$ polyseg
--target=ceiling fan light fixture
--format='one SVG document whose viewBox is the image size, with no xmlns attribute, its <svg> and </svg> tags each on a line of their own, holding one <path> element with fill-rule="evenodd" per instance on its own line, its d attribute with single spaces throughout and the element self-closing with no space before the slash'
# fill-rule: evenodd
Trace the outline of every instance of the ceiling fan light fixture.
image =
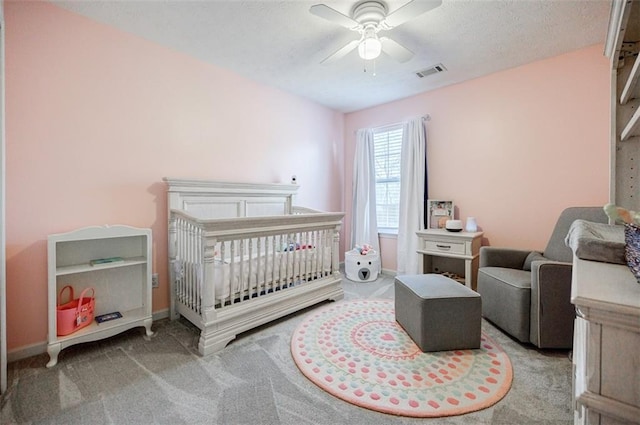
<svg viewBox="0 0 640 425">
<path fill-rule="evenodd" d="M 380 56 L 382 48 L 382 44 L 378 38 L 374 36 L 375 37 L 366 37 L 362 40 L 358 46 L 358 52 L 360 57 L 365 60 L 372 60 Z"/>
</svg>

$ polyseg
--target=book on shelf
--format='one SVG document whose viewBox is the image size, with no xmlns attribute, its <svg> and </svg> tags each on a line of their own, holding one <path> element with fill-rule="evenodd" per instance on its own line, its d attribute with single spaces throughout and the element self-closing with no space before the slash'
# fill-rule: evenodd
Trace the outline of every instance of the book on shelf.
<svg viewBox="0 0 640 425">
<path fill-rule="evenodd" d="M 120 318 L 122 318 L 122 314 L 120 312 L 116 311 L 116 312 L 109 313 L 101 315 L 95 317 L 96 322 L 98 323 L 102 323 L 108 321 Z"/>
<path fill-rule="evenodd" d="M 110 257 L 106 258 L 102 258 L 90 260 L 90 264 L 91 266 L 107 264 L 115 263 L 124 262 L 124 259 L 121 257 Z"/>
</svg>

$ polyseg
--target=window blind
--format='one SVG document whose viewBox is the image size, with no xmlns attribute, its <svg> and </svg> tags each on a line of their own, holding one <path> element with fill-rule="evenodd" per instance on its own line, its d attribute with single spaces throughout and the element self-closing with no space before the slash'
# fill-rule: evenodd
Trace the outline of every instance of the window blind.
<svg viewBox="0 0 640 425">
<path fill-rule="evenodd" d="M 397 231 L 399 220 L 400 182 L 400 172 L 401 150 L 403 131 L 402 124 L 385 127 L 378 130 L 374 130 L 374 146 L 376 186 L 376 209 L 378 229 L 383 231 L 388 230 Z"/>
</svg>

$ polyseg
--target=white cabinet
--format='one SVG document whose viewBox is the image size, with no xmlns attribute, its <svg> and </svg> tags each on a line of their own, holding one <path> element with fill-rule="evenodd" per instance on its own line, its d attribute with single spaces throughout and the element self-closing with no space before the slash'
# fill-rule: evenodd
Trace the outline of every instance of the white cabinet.
<svg viewBox="0 0 640 425">
<path fill-rule="evenodd" d="M 595 424 L 604 425 L 640 423 L 640 327 L 640 285 L 626 265 L 611 264 L 578 259 L 574 255 L 571 301 L 575 304 L 577 316 L 574 331 L 573 362 L 574 366 L 573 389 L 575 404 L 575 424 Z"/>
<path fill-rule="evenodd" d="M 477 282 L 477 277 L 479 262 L 479 252 L 482 240 L 483 232 L 451 232 L 444 229 L 427 229 L 416 232 L 420 242 L 417 252 L 423 256 L 423 273 L 432 273 L 432 257 L 443 257 L 464 260 L 465 268 L 465 285 L 470 288 L 475 290 Z"/>
<path fill-rule="evenodd" d="M 151 230 L 124 226 L 94 226 L 66 233 L 50 235 L 48 239 L 48 345 L 47 349 L 50 359 L 46 367 L 52 367 L 57 363 L 58 355 L 61 350 L 72 345 L 106 338 L 135 327 L 142 326 L 146 328 L 146 337 L 152 336 L 151 262 L 152 242 Z M 86 287 L 93 287 L 95 291 L 95 316 L 113 312 L 120 312 L 123 317 L 98 324 L 94 321 L 88 326 L 66 336 L 57 336 L 56 308 L 58 293 L 67 285 L 73 286 L 76 298 Z M 91 265 L 92 260 L 111 258 L 118 257 L 123 260 L 110 263 Z"/>
</svg>

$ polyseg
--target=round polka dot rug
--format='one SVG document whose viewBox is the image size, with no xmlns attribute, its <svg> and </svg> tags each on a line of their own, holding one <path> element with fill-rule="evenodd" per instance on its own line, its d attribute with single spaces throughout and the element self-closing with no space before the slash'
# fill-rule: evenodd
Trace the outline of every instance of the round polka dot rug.
<svg viewBox="0 0 640 425">
<path fill-rule="evenodd" d="M 423 353 L 395 319 L 393 300 L 358 300 L 335 302 L 315 310 L 295 329 L 291 343 L 291 351 L 295 362 L 303 374 L 322 389 L 343 400 L 362 407 L 390 414 L 414 417 L 436 417 L 458 415 L 487 408 L 502 399 L 510 389 L 512 380 L 512 368 L 510 360 L 501 347 L 483 332 L 481 338 L 481 348 L 472 350 L 459 350 Z"/>
</svg>

